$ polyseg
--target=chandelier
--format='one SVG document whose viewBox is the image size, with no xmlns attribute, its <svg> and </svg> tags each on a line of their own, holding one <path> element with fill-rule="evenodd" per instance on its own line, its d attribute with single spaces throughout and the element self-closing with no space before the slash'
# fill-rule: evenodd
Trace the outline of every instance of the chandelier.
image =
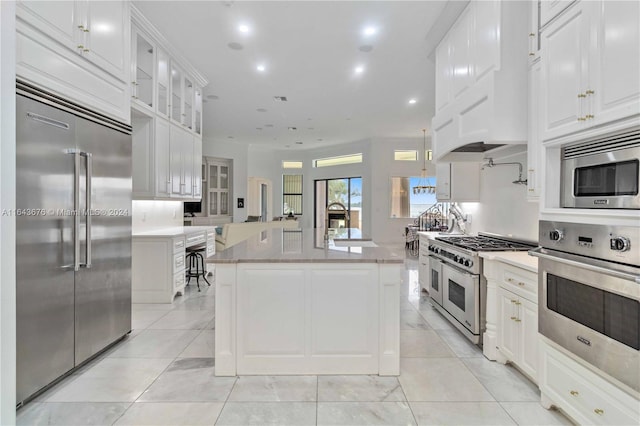
<svg viewBox="0 0 640 426">
<path fill-rule="evenodd" d="M 426 129 L 422 129 L 423 133 L 423 150 L 424 160 L 423 167 L 421 171 L 421 176 L 418 185 L 414 186 L 412 189 L 414 195 L 421 194 L 434 194 L 436 189 L 435 185 L 431 185 L 427 174 L 427 160 L 426 137 Z"/>
</svg>

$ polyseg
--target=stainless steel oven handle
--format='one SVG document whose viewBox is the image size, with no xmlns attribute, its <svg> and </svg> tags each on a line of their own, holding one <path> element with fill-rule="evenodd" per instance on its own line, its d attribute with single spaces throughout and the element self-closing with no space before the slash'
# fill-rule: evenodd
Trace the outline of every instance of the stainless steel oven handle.
<svg viewBox="0 0 640 426">
<path fill-rule="evenodd" d="M 539 247 L 528 251 L 533 256 L 554 261 L 572 266 L 578 267 L 583 269 L 607 275 L 629 281 L 633 281 L 640 284 L 640 276 L 610 268 L 593 265 L 587 263 L 574 260 L 565 257 L 561 254 L 555 255 L 547 254 L 542 252 L 543 248 Z"/>
</svg>

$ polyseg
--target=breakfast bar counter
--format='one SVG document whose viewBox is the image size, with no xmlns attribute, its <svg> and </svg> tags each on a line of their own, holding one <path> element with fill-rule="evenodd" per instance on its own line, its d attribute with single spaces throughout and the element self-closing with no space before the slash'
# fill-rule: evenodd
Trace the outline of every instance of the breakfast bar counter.
<svg viewBox="0 0 640 426">
<path fill-rule="evenodd" d="M 362 374 L 399 375 L 399 305 L 404 253 L 377 246 L 373 241 L 362 238 L 357 230 L 341 230 L 326 242 L 322 230 L 308 229 L 274 229 L 263 232 L 211 257 L 206 261 L 216 264 L 215 374 L 219 376 L 251 375 Z"/>
</svg>

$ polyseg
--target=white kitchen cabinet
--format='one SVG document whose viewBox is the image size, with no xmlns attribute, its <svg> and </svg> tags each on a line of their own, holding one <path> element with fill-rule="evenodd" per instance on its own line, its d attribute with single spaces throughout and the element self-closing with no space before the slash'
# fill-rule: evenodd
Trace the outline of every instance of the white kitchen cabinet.
<svg viewBox="0 0 640 426">
<path fill-rule="evenodd" d="M 527 22 L 529 14 L 529 5 L 525 2 L 505 2 L 496 1 L 471 1 L 445 36 L 436 49 L 436 113 L 432 120 L 434 157 L 436 161 L 459 161 L 480 160 L 483 153 L 456 150 L 464 145 L 481 142 L 502 145 L 524 144 L 527 138 L 526 129 L 527 112 L 526 93 L 527 47 Z"/>
<path fill-rule="evenodd" d="M 170 151 L 171 177 L 171 196 L 178 198 L 191 198 L 193 193 L 194 159 L 194 150 L 193 137 L 183 129 L 175 125 L 171 125 L 170 130 Z M 197 168 L 200 169 L 200 161 L 198 161 Z"/>
<path fill-rule="evenodd" d="M 155 168 L 153 174 L 155 177 L 156 186 L 154 196 L 161 198 L 167 198 L 171 197 L 171 146 L 170 142 L 171 138 L 171 124 L 167 121 L 161 118 L 155 118 L 155 127 L 156 131 L 153 142 L 155 159 L 154 164 Z M 136 167 L 134 164 L 134 171 Z"/>
<path fill-rule="evenodd" d="M 458 163 L 436 163 L 436 197 L 438 201 L 465 202 L 478 201 L 480 197 L 480 163 L 472 162 L 460 162 Z"/>
<path fill-rule="evenodd" d="M 428 237 L 424 235 L 419 235 L 419 263 L 418 268 L 420 288 L 428 292 L 430 287 L 429 286 L 430 271 L 429 264 L 429 258 L 428 251 L 429 241 Z"/>
<path fill-rule="evenodd" d="M 574 4 L 542 31 L 541 52 L 544 57 L 542 93 L 543 140 L 551 140 L 598 126 L 601 127 L 615 121 L 637 117 L 640 113 L 640 81 L 637 77 L 640 72 L 640 6 L 639 2 L 602 1 L 579 1 Z"/>
<path fill-rule="evenodd" d="M 196 135 L 202 135 L 202 121 L 203 89 L 199 86 L 196 85 L 194 92 L 194 119 L 193 130 Z"/>
<path fill-rule="evenodd" d="M 544 26 L 557 16 L 576 0 L 540 0 L 540 26 Z"/>
<path fill-rule="evenodd" d="M 139 107 L 153 111 L 155 107 L 154 97 L 155 83 L 156 53 L 156 47 L 143 32 L 134 27 L 132 33 L 132 58 L 131 62 L 132 70 L 132 103 Z"/>
<path fill-rule="evenodd" d="M 18 78 L 122 122 L 130 124 L 130 48 L 131 41 L 129 3 L 122 1 L 107 2 L 69 1 L 55 2 L 33 1 L 19 1 L 16 10 L 16 73 Z"/>
<path fill-rule="evenodd" d="M 543 155 L 544 150 L 539 130 L 540 124 L 540 95 L 542 64 L 539 59 L 529 70 L 529 109 L 528 132 L 527 157 L 527 199 L 530 201 L 538 201 L 540 197 L 544 173 L 542 172 L 544 164 Z"/>
<path fill-rule="evenodd" d="M 519 336 L 517 320 L 518 320 L 518 306 L 516 306 L 517 300 L 516 296 L 512 293 L 500 287 L 498 289 L 499 308 L 500 310 L 498 318 L 501 326 L 498 330 L 499 351 L 508 359 L 512 360 L 517 358 Z"/>
<path fill-rule="evenodd" d="M 540 337 L 540 378 L 541 404 L 546 408 L 553 406 L 558 407 L 578 424 L 601 425 L 635 425 L 639 423 L 640 417 L 640 402 L 637 397 L 628 393 L 596 372 L 594 367 L 587 367 L 585 363 L 575 360 L 576 356 L 568 354 L 546 338 Z"/>
<path fill-rule="evenodd" d="M 177 124 L 182 125 L 183 87 L 184 80 L 183 76 L 183 72 L 173 60 L 171 63 L 170 81 L 171 85 L 170 94 L 171 92 L 169 108 L 170 106 L 170 116 L 172 121 Z"/>
<path fill-rule="evenodd" d="M 157 81 L 156 85 L 157 99 L 157 114 L 169 119 L 169 104 L 170 72 L 169 65 L 170 59 L 167 53 L 162 49 L 157 49 Z"/>
<path fill-rule="evenodd" d="M 539 60 L 540 56 L 540 12 L 541 4 L 540 0 L 533 0 L 529 2 L 530 6 L 529 23 L 529 47 L 528 52 L 529 64 L 530 66 Z"/>
<path fill-rule="evenodd" d="M 202 199 L 203 177 L 202 152 L 202 140 L 198 137 L 193 137 L 193 157 L 192 161 L 193 173 L 193 194 L 192 194 L 195 199 Z"/>
</svg>

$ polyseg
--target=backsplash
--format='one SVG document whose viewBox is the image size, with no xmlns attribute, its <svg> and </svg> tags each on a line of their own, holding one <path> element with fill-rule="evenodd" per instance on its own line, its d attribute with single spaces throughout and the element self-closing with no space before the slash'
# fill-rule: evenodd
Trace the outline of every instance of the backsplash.
<svg viewBox="0 0 640 426">
<path fill-rule="evenodd" d="M 471 214 L 472 220 L 468 228 L 469 233 L 486 232 L 501 234 L 534 241 L 538 240 L 538 217 L 539 206 L 537 202 L 527 201 L 527 186 L 511 183 L 518 178 L 518 168 L 516 164 L 509 166 L 498 166 L 491 168 L 486 168 L 480 172 L 481 176 L 481 194 L 479 203 L 460 203 L 460 207 L 465 214 Z M 521 162 L 523 166 L 523 170 L 527 170 L 526 154 L 522 154 L 505 160 L 504 162 Z M 503 162 L 502 159 L 495 162 Z"/>
<path fill-rule="evenodd" d="M 171 227 L 183 226 L 183 202 L 179 201 L 132 200 L 132 229 L 134 233 L 142 232 Z"/>
</svg>

